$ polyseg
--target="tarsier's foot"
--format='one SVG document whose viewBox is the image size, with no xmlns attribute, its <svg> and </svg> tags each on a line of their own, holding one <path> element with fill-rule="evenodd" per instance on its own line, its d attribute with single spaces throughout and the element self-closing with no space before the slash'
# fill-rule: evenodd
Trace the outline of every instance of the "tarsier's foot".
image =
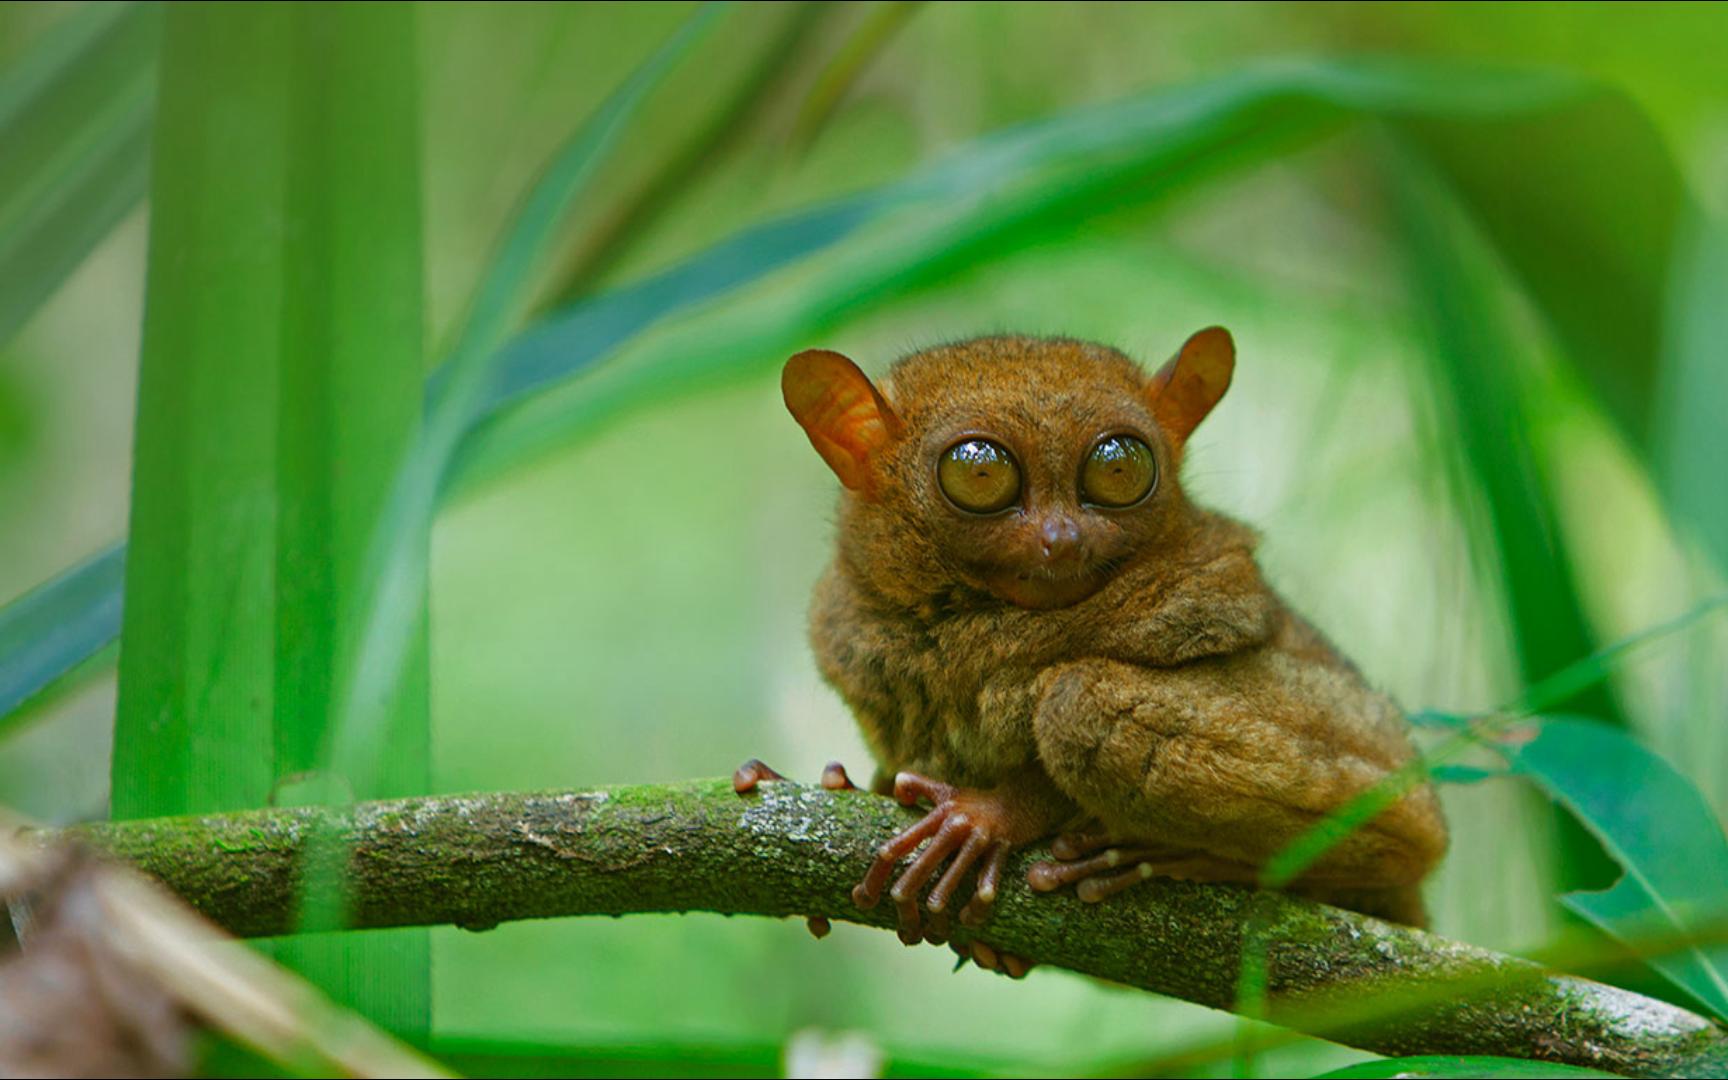
<svg viewBox="0 0 1728 1080">
<path fill-rule="evenodd" d="M 1155 876 L 1186 880 L 1254 883 L 1256 875 L 1253 868 L 1201 852 L 1175 851 L 1167 847 L 1125 844 L 1100 831 L 1063 834 L 1051 844 L 1052 860 L 1037 863 L 1028 870 L 1028 884 L 1036 892 L 1050 892 L 1076 882 L 1076 894 L 1083 902 L 1098 902 Z"/>
<path fill-rule="evenodd" d="M 830 790 L 859 790 L 857 786 L 851 781 L 843 764 L 838 761 L 831 761 L 824 769 L 820 781 L 823 788 Z"/>
<path fill-rule="evenodd" d="M 736 793 L 744 795 L 754 791 L 760 782 L 786 780 L 784 776 L 759 759 L 752 758 L 743 763 L 734 773 L 733 786 Z M 825 767 L 821 777 L 821 787 L 830 790 L 857 790 L 840 761 L 833 761 Z"/>
<path fill-rule="evenodd" d="M 752 758 L 743 763 L 735 772 L 733 778 L 734 791 L 741 796 L 754 791 L 760 782 L 784 780 L 785 777 L 759 759 Z"/>
<path fill-rule="evenodd" d="M 754 791 L 759 783 L 766 781 L 780 781 L 786 778 L 759 759 L 752 758 L 748 760 L 735 771 L 733 778 L 733 786 L 736 793 L 743 796 Z M 842 763 L 835 761 L 825 766 L 821 779 L 821 786 L 829 790 L 858 790 L 851 781 Z M 818 939 L 826 937 L 831 930 L 831 924 L 828 918 L 819 915 L 807 917 L 806 924 L 809 932 Z"/>
<path fill-rule="evenodd" d="M 975 941 L 965 945 L 951 942 L 951 948 L 961 957 L 961 964 L 968 960 L 981 969 L 994 972 L 1015 979 L 1022 979 L 1036 964 L 1014 954 L 999 951 L 981 941 Z"/>
<path fill-rule="evenodd" d="M 1042 824 L 1030 821 L 1013 800 L 992 791 L 958 788 L 912 773 L 901 773 L 896 777 L 894 795 L 905 806 L 927 801 L 933 808 L 921 819 L 882 845 L 864 879 L 853 891 L 853 900 L 861 909 L 874 907 L 901 859 L 919 851 L 888 891 L 897 908 L 900 940 L 908 944 L 947 940 L 947 908 L 970 871 L 978 869 L 974 893 L 958 914 L 962 923 L 973 927 L 987 920 L 996 896 L 1003 867 L 1012 851 L 1037 837 Z M 926 928 L 917 897 L 946 862 L 948 867 L 924 897 L 924 907 L 934 916 Z"/>
</svg>

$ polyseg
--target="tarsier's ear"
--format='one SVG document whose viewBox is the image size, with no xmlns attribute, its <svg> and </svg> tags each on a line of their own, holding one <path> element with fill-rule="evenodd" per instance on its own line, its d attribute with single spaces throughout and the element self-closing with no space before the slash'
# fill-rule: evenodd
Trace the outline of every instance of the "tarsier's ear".
<svg viewBox="0 0 1728 1080">
<path fill-rule="evenodd" d="M 813 446 L 847 488 L 867 494 L 871 489 L 871 458 L 901 432 L 901 422 L 865 374 L 851 360 L 836 352 L 819 349 L 802 351 L 789 359 L 782 373 L 782 391 L 789 411 L 806 432 Z"/>
<path fill-rule="evenodd" d="M 1155 418 L 1166 435 L 1179 447 L 1221 399 L 1230 384 L 1235 354 L 1233 341 L 1227 330 L 1214 326 L 1197 332 L 1187 340 L 1177 354 L 1151 378 L 1147 390 Z"/>
</svg>

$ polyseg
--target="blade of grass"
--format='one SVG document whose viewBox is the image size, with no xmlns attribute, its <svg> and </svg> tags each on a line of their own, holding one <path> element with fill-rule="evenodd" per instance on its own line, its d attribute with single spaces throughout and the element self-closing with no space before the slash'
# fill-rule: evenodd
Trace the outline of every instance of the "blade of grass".
<svg viewBox="0 0 1728 1080">
<path fill-rule="evenodd" d="M 416 780 L 424 782 L 427 746 L 425 724 L 425 586 L 431 525 L 439 488 L 448 463 L 491 379 L 487 360 L 495 353 L 526 300 L 566 210 L 579 198 L 639 104 L 725 8 L 706 4 L 628 78 L 558 151 L 507 230 L 498 254 L 483 277 L 446 365 L 449 377 L 430 392 L 422 427 L 401 446 L 382 447 L 365 515 L 354 515 L 348 528 L 347 573 L 334 582 L 345 600 L 320 676 L 328 675 L 329 708 L 324 724 L 295 741 L 294 752 L 316 765 L 318 802 L 345 802 L 392 784 L 399 772 L 401 722 L 393 703 L 414 700 L 420 725 L 411 733 L 420 752 Z M 400 991 L 407 967 L 429 973 L 424 933 L 407 944 L 395 937 L 366 952 L 349 945 L 352 935 L 300 937 L 287 948 L 356 996 L 369 995 L 385 1008 Z M 346 904 L 342 839 L 330 833 L 310 843 L 301 884 L 302 917 L 309 925 L 327 921 Z M 426 977 L 408 984 L 418 1034 L 430 1030 Z M 307 494 L 330 481 L 321 471 L 308 477 Z M 409 418 L 418 414 L 418 394 L 404 393 Z M 378 964 L 381 949 L 394 946 L 394 952 Z"/>
<path fill-rule="evenodd" d="M 118 636 L 121 620 L 121 600 L 125 562 L 125 546 L 114 545 L 61 577 L 39 587 L 0 609 L 0 735 L 5 732 L 27 702 L 51 689 L 66 674 Z"/>
<path fill-rule="evenodd" d="M 1723 283 L 1728 280 L 1728 227 L 1721 222 L 1696 219 L 1685 231 L 1689 241 L 1678 254 L 1666 316 L 1666 340 L 1656 394 L 1657 409 L 1653 451 L 1664 488 L 1680 519 L 1690 525 L 1719 567 L 1728 567 L 1728 500 L 1723 499 L 1723 478 L 1728 475 L 1728 426 L 1723 425 L 1719 409 L 1728 396 L 1728 307 L 1721 302 Z"/>
<path fill-rule="evenodd" d="M 886 0 L 872 8 L 825 66 L 801 104 L 790 139 L 794 152 L 801 152 L 809 147 L 831 118 L 864 71 L 892 42 L 924 5 L 920 0 Z"/>
<path fill-rule="evenodd" d="M 423 344 L 419 108 L 413 8 L 359 4 L 296 7 L 288 187 L 290 231 L 285 246 L 277 474 L 278 498 L 275 672 L 275 774 L 280 779 L 320 768 L 320 754 L 338 721 L 343 668 L 365 614 L 359 599 L 369 542 L 397 462 L 417 437 L 422 417 Z M 278 942 L 276 955 L 341 1001 L 418 1041 L 430 1036 L 430 936 L 423 931 L 377 935 L 312 935 Z M 424 546 L 416 603 L 405 612 L 404 675 L 370 703 L 392 751 L 368 776 L 345 778 L 354 796 L 424 794 L 431 774 Z"/>
<path fill-rule="evenodd" d="M 158 4 L 89 5 L 68 17 L 0 79 L 0 235 L 0 345 L 9 340 L 82 260 L 142 198 L 148 182 L 149 137 L 161 16 Z"/>
<path fill-rule="evenodd" d="M 166 29 L 155 152 L 151 237 L 135 448 L 134 491 L 113 777 L 113 813 L 119 818 L 258 805 L 270 796 L 272 776 L 273 553 L 281 239 L 277 224 L 285 201 L 288 58 L 274 43 L 288 36 L 288 18 L 279 7 L 173 10 Z"/>
<path fill-rule="evenodd" d="M 697 178 L 716 167 L 759 122 L 769 105 L 784 93 L 799 62 L 823 29 L 843 8 L 825 0 L 805 0 L 780 24 L 774 37 L 759 53 L 749 71 L 730 90 L 723 105 L 679 145 L 645 183 L 629 192 L 580 242 L 560 274 L 554 307 L 561 307 L 587 296 L 630 250 L 636 241 L 674 207 Z"/>
<path fill-rule="evenodd" d="M 1690 203 L 1677 165 L 1652 122 L 1626 96 L 1604 90 L 1584 94 L 1552 111 L 1539 126 L 1492 118 L 1465 127 L 1437 118 L 1409 125 L 1404 132 L 1438 172 L 1543 315 L 1568 356 L 1592 385 L 1603 408 L 1641 449 L 1650 448 L 1667 279 Z"/>
<path fill-rule="evenodd" d="M 1477 563 L 1496 572 L 1523 684 L 1536 683 L 1564 668 L 1573 658 L 1591 654 L 1597 646 L 1575 583 L 1575 565 L 1529 420 L 1532 406 L 1529 372 L 1520 365 L 1530 346 L 1512 331 L 1502 285 L 1483 242 L 1440 181 L 1416 159 L 1393 150 L 1386 155 L 1395 219 L 1402 236 L 1409 290 L 1426 325 L 1428 341 L 1425 387 L 1436 413 L 1434 438 L 1461 507 L 1479 495 L 1485 516 L 1469 533 Z M 1558 873 L 1563 888 L 1594 887 L 1612 879 L 1612 866 L 1595 842 L 1568 817 L 1560 817 Z M 1566 707 L 1620 726 L 1628 722 L 1606 683 L 1583 688 Z"/>
<path fill-rule="evenodd" d="M 411 6 L 335 5 L 188 5 L 170 9 L 164 52 L 135 462 L 131 538 L 112 787 L 116 818 L 263 805 L 281 778 L 315 767 L 333 717 L 339 661 L 358 613 L 353 587 L 396 462 L 419 428 L 422 398 L 420 205 L 417 95 Z M 292 942 L 278 952 L 338 999 L 400 1032 L 423 1037 L 429 1026 L 429 938 L 422 932 Z M 428 768 L 423 581 L 402 647 L 414 676 L 389 687 L 372 703 L 393 740 L 390 769 L 367 777 L 360 797 L 422 792 Z"/>
</svg>

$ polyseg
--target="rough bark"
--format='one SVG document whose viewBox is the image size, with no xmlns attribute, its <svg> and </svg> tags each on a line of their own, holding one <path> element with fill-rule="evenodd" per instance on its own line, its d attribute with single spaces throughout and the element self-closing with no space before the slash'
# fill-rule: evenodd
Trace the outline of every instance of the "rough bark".
<svg viewBox="0 0 1728 1080">
<path fill-rule="evenodd" d="M 342 850 L 319 840 L 337 838 L 348 848 L 353 927 L 451 924 L 478 931 L 508 920 L 582 915 L 701 911 L 774 916 L 821 916 L 880 927 L 893 925 L 891 904 L 860 912 L 848 895 L 878 844 L 911 814 L 878 796 L 774 782 L 740 798 L 724 779 L 579 792 L 499 793 L 363 803 L 342 813 L 297 807 L 82 826 L 67 833 L 152 874 L 219 924 L 244 937 L 293 933 L 303 853 Z M 1543 1059 L 1634 1075 L 1721 1075 L 1728 1066 L 1728 1032 L 1673 1005 L 1439 937 L 1299 900 L 1227 886 L 1156 880 L 1101 905 L 1084 905 L 1070 893 L 1035 895 L 1022 887 L 1004 889 L 993 920 L 978 936 L 1001 951 L 1218 1008 L 1233 1007 L 1245 938 L 1264 934 L 1268 976 L 1267 1019 L 1382 1054 L 1488 1054 Z M 1040 853 L 1022 853 L 1015 872 Z"/>
</svg>

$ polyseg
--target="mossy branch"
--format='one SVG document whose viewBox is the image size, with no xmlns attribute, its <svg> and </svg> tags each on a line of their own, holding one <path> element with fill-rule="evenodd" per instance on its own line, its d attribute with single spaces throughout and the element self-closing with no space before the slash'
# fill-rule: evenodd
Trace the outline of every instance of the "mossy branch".
<svg viewBox="0 0 1728 1080">
<path fill-rule="evenodd" d="M 362 928 L 449 924 L 480 930 L 508 920 L 581 915 L 700 911 L 776 916 L 817 915 L 879 927 L 893 925 L 891 904 L 860 912 L 848 895 L 879 843 L 911 815 L 885 798 L 774 781 L 741 798 L 725 780 L 575 792 L 501 793 L 364 803 L 342 813 L 295 808 L 81 826 L 66 833 L 155 875 L 214 921 L 245 937 L 293 933 L 302 857 L 320 835 L 341 837 L 350 850 L 352 925 Z M 1384 1054 L 1489 1054 L 1543 1059 L 1634 1075 L 1720 1075 L 1728 1066 L 1728 1032 L 1684 1009 L 1496 953 L 1296 899 L 1232 887 L 1156 880 L 1103 904 L 1085 905 L 1069 893 L 1035 895 L 1022 887 L 1004 889 L 992 922 L 978 936 L 1001 951 L 1218 1008 L 1231 1008 L 1248 928 L 1266 934 L 1270 1021 Z"/>
</svg>

